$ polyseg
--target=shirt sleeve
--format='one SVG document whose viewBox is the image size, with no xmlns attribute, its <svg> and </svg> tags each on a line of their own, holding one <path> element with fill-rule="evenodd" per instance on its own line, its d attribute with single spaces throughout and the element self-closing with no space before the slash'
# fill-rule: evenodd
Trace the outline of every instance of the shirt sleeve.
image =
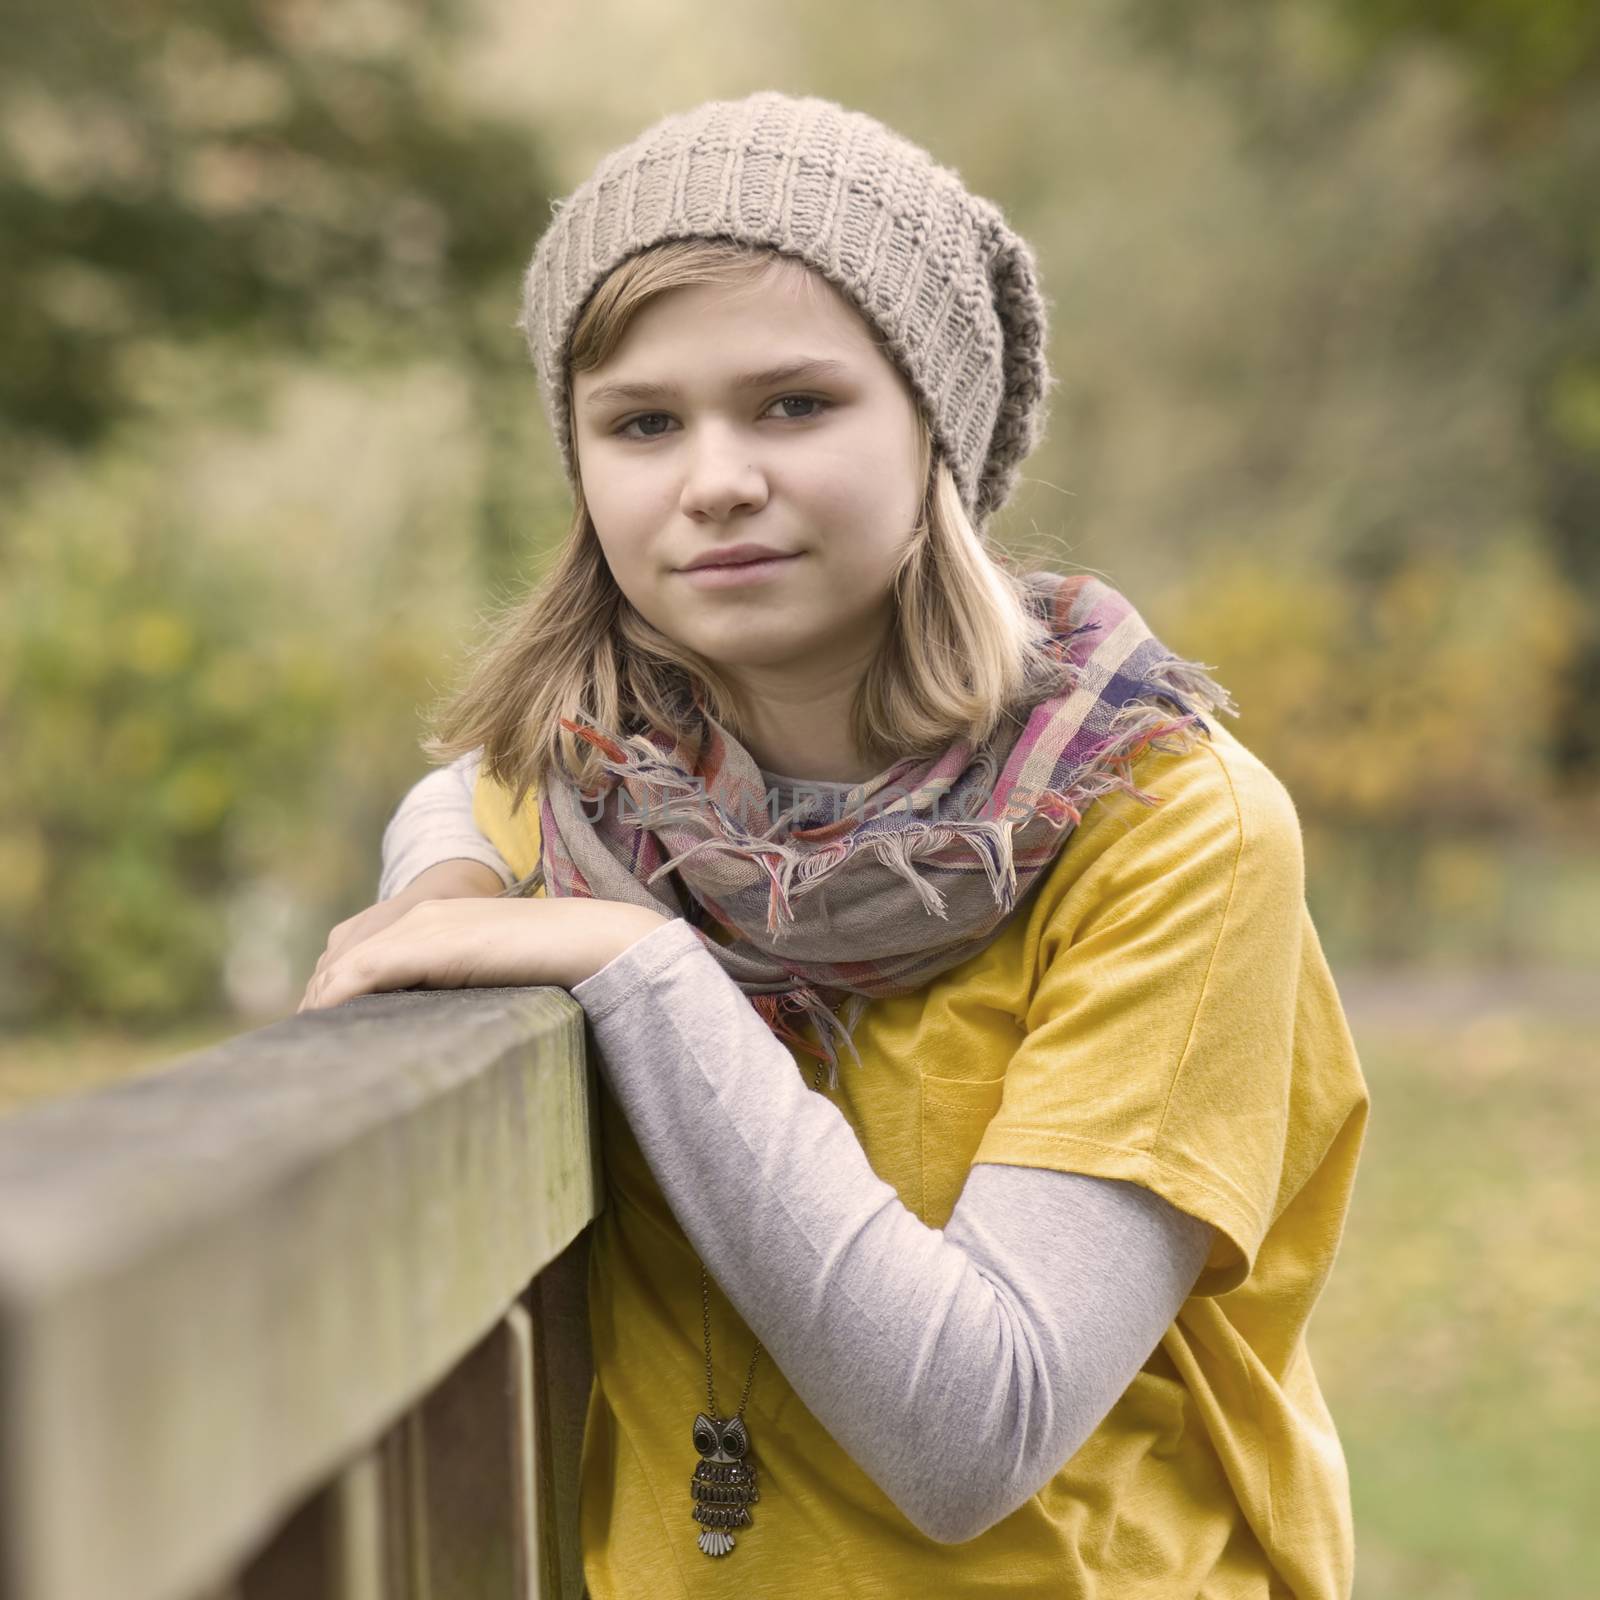
<svg viewBox="0 0 1600 1600">
<path fill-rule="evenodd" d="M 1131 1382 L 1186 1299 L 1211 1245 L 1211 1229 L 1133 1183 L 1003 1165 L 975 1165 L 946 1228 L 929 1228 L 875 1172 L 840 1109 L 806 1087 L 791 1057 L 689 925 L 671 919 L 571 990 L 591 1022 L 602 1070 L 669 1204 L 696 1251 L 812 1413 L 923 1534 L 946 1543 L 970 1540 L 1024 1503 L 1058 1472 Z"/>
<path fill-rule="evenodd" d="M 1221 1295 L 1243 1283 L 1277 1208 L 1294 1087 L 1294 1035 L 1305 910 L 1301 833 L 1291 798 L 1270 771 L 1234 741 L 1219 748 L 1203 741 L 1182 756 L 1165 758 L 1138 773 L 1141 785 L 1165 798 L 1154 808 L 1118 804 L 1100 831 L 1103 846 L 1047 915 L 1023 1041 L 1007 1068 L 1000 1107 L 984 1133 L 974 1160 L 1052 1168 L 1140 1184 L 1218 1231 L 1195 1293 Z"/>
<path fill-rule="evenodd" d="M 468 858 L 496 871 L 508 887 L 514 878 L 503 857 L 475 825 L 473 810 L 474 788 L 480 765 L 481 751 L 471 751 L 446 766 L 434 769 L 411 787 L 388 824 L 382 841 L 382 864 L 378 895 L 380 901 L 392 898 L 417 878 L 423 871 L 446 860 Z"/>
</svg>

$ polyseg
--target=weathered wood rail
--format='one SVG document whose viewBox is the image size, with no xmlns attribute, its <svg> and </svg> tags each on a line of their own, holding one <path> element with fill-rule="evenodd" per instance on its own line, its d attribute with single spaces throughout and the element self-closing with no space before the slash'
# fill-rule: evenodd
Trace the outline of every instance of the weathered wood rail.
<svg viewBox="0 0 1600 1600">
<path fill-rule="evenodd" d="M 589 1382 L 584 1230 L 599 1206 L 593 1090 L 581 1009 L 560 989 L 481 989 L 366 996 L 336 1010 L 299 1015 L 184 1058 L 163 1071 L 0 1118 L 0 1600 L 579 1600 L 575 1473 Z"/>
</svg>

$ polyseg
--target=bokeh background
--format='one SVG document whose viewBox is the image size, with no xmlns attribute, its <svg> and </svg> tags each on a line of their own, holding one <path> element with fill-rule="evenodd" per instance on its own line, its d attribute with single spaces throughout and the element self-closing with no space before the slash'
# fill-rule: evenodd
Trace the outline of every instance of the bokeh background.
<svg viewBox="0 0 1600 1600">
<path fill-rule="evenodd" d="M 1053 307 L 1054 420 L 998 530 L 1002 543 L 1116 582 L 1177 651 L 1210 663 L 1244 709 L 1235 730 L 1290 786 L 1306 831 L 1309 899 L 1363 1052 L 1375 1109 L 1344 1252 L 1311 1338 L 1352 1468 L 1363 1598 L 1586 1596 L 1600 1592 L 1595 1122 L 1600 1010 L 1600 10 L 1589 0 L 1016 0 L 999 4 L 639 0 L 206 0 L 11 0 L 0 108 L 0 1109 L 79 1090 L 293 1010 L 329 927 L 375 898 L 382 824 L 419 775 L 421 712 L 456 680 L 489 604 L 516 591 L 566 519 L 565 490 L 514 321 L 520 272 L 554 199 L 651 119 L 765 85 L 858 105 L 930 148 L 1035 242 Z"/>
</svg>

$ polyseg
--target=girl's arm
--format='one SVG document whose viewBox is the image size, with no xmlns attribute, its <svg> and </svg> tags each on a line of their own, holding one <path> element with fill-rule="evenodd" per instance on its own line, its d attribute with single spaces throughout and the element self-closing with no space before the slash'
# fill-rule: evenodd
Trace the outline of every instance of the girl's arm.
<svg viewBox="0 0 1600 1600">
<path fill-rule="evenodd" d="M 841 1111 L 806 1086 L 791 1057 L 686 922 L 669 920 L 572 990 L 592 1023 L 605 1075 L 673 1211 L 704 1263 L 816 1417 L 922 1533 L 944 1543 L 968 1541 L 1023 1504 L 1073 1455 L 1129 1384 L 1176 1316 L 1209 1255 L 1213 1229 L 1138 1185 L 1045 1168 L 976 1164 L 946 1229 L 928 1228 L 873 1171 Z"/>
<path fill-rule="evenodd" d="M 379 902 L 393 898 L 426 870 L 450 859 L 479 862 L 500 877 L 503 888 L 514 881 L 511 869 L 491 843 L 478 831 L 473 818 L 473 792 L 482 752 L 473 750 L 445 767 L 435 769 L 416 783 L 404 798 L 386 828 L 382 845 L 382 869 L 378 892 Z"/>
</svg>

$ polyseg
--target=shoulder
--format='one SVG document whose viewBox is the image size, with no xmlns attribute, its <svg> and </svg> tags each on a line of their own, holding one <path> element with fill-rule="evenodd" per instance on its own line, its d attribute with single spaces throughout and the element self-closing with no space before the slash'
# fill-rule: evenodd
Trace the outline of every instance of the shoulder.
<svg viewBox="0 0 1600 1600">
<path fill-rule="evenodd" d="M 1065 910 L 1073 923 L 1090 914 L 1093 903 L 1109 900 L 1169 901 L 1208 895 L 1226 900 L 1241 879 L 1298 899 L 1304 892 L 1303 841 L 1298 813 L 1286 787 L 1261 759 L 1214 719 L 1208 720 L 1209 736 L 1199 736 L 1183 751 L 1150 748 L 1133 764 L 1131 778 L 1146 800 L 1119 791 L 1095 800 L 1051 867 L 1040 895 L 1042 914 L 1052 917 Z"/>
<path fill-rule="evenodd" d="M 1206 818 L 1237 843 L 1241 852 L 1282 858 L 1299 869 L 1302 853 L 1302 835 L 1297 810 L 1287 788 L 1267 765 L 1225 728 L 1212 724 L 1211 737 L 1202 739 L 1166 773 L 1153 769 L 1149 775 L 1159 794 L 1161 784 L 1170 782 L 1171 792 L 1156 809 L 1170 827 L 1197 824 Z"/>
<path fill-rule="evenodd" d="M 525 876 L 540 861 L 541 849 L 540 797 L 536 788 L 531 788 L 515 805 L 512 789 L 480 769 L 473 788 L 473 818 L 478 831 L 491 841 L 520 877 Z"/>
<path fill-rule="evenodd" d="M 1208 731 L 1180 753 L 1151 748 L 1132 768 L 1133 781 L 1154 803 L 1149 805 L 1128 794 L 1113 794 L 1091 808 L 1079 830 L 1084 840 L 1104 838 L 1104 848 L 1113 848 L 1119 840 L 1133 840 L 1136 848 L 1157 848 L 1175 838 L 1232 840 L 1242 848 L 1298 853 L 1301 836 L 1298 814 L 1287 788 L 1260 758 L 1222 725 L 1211 721 Z"/>
</svg>

